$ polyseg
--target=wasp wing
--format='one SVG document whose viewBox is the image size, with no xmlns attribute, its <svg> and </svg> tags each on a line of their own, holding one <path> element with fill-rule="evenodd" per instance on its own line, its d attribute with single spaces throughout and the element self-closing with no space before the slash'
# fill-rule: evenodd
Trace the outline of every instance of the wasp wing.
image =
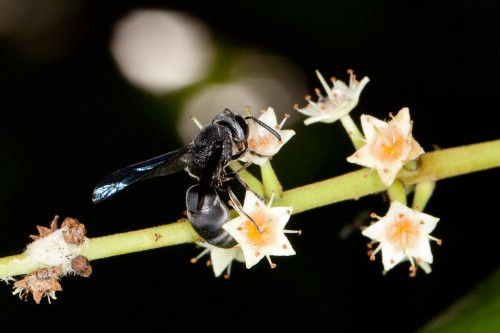
<svg viewBox="0 0 500 333">
<path fill-rule="evenodd" d="M 184 147 L 150 159 L 145 161 L 134 164 L 116 171 L 104 178 L 94 189 L 92 196 L 92 202 L 98 203 L 114 195 L 132 183 L 149 178 L 171 174 L 179 171 L 187 166 L 187 158 L 190 148 Z"/>
</svg>

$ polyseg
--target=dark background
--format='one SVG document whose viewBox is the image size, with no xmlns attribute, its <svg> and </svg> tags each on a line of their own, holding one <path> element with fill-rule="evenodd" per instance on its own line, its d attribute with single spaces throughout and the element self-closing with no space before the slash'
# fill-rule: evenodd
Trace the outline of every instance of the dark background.
<svg viewBox="0 0 500 333">
<path fill-rule="evenodd" d="M 347 67 L 371 78 L 352 117 L 367 113 L 382 119 L 408 105 L 415 123 L 414 136 L 427 151 L 484 141 L 498 139 L 498 101 L 500 7 L 497 0 L 458 4 L 454 1 L 356 1 L 209 1 L 80 1 L 64 29 L 51 31 L 61 40 L 74 42 L 68 52 L 52 55 L 48 37 L 40 34 L 20 39 L 0 35 L 0 149 L 2 160 L 0 169 L 1 207 L 0 255 L 7 256 L 21 252 L 38 225 L 48 225 L 54 215 L 76 217 L 87 226 L 89 238 L 169 223 L 182 214 L 184 190 L 194 181 L 184 174 L 139 184 L 98 207 L 91 203 L 91 192 L 98 181 L 111 171 L 182 146 L 173 125 L 165 121 L 164 110 L 176 110 L 189 93 L 155 96 L 130 85 L 117 69 L 108 46 L 113 25 L 131 9 L 150 8 L 184 10 L 209 26 L 219 46 L 242 47 L 279 54 L 289 58 L 304 74 L 306 88 L 295 100 L 305 106 L 303 97 L 319 85 L 314 70 L 346 80 Z M 356 232 L 346 239 L 338 238 L 342 227 L 364 209 L 383 216 L 388 206 L 382 196 L 371 196 L 294 215 L 287 227 L 304 231 L 301 236 L 289 235 L 297 256 L 273 258 L 278 266 L 272 271 L 264 260 L 249 271 L 235 263 L 230 280 L 214 277 L 211 269 L 188 261 L 200 251 L 190 244 L 92 261 L 93 273 L 90 278 L 66 277 L 61 280 L 63 290 L 51 304 L 23 301 L 12 295 L 11 285 L 0 288 L 0 317 L 20 326 L 42 322 L 61 323 L 63 328 L 94 328 L 104 324 L 121 329 L 131 325 L 165 332 L 175 328 L 223 330 L 291 328 L 330 329 L 343 332 L 378 328 L 411 333 L 432 319 L 498 268 L 497 237 L 491 230 L 498 220 L 498 169 L 440 181 L 425 211 L 441 219 L 432 235 L 444 240 L 441 248 L 432 243 L 434 257 L 433 272 L 427 275 L 420 271 L 416 278 L 408 278 L 406 264 L 399 265 L 383 277 L 381 260 L 370 262 L 365 252 L 367 239 Z M 340 124 L 304 126 L 290 104 L 296 135 L 272 162 L 285 189 L 332 177 L 357 168 L 344 160 L 353 150 Z M 57 7 L 57 0 L 40 7 L 47 12 Z"/>
</svg>

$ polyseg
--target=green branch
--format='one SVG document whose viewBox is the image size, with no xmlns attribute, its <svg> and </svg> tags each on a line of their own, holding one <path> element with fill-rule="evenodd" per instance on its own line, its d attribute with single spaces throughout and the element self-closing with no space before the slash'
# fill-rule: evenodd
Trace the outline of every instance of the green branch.
<svg viewBox="0 0 500 333">
<path fill-rule="evenodd" d="M 424 182 L 435 181 L 498 167 L 500 167 L 500 140 L 487 142 L 446 149 L 427 153 L 421 156 L 421 163 L 417 170 L 413 171 L 402 169 L 398 176 L 404 186 L 408 186 Z M 278 204 L 282 206 L 294 206 L 294 213 L 301 212 L 342 201 L 359 198 L 388 190 L 380 180 L 377 173 L 366 168 L 356 171 L 322 181 L 307 185 L 283 192 L 282 198 Z"/>
<path fill-rule="evenodd" d="M 421 156 L 419 167 L 414 171 L 403 169 L 399 173 L 398 177 L 404 187 L 427 182 L 433 182 L 443 179 L 494 168 L 500 167 L 500 139 L 487 142 L 440 150 L 428 153 Z M 318 182 L 289 190 L 283 192 L 280 201 L 275 201 L 275 205 L 284 206 L 292 206 L 294 214 L 310 210 L 319 207 L 343 201 L 357 199 L 361 197 L 386 191 L 387 187 L 380 181 L 377 173 L 365 168 L 359 170 Z M 178 221 L 171 224 L 134 231 L 89 239 L 82 247 L 81 254 L 87 257 L 90 261 L 119 255 L 186 243 L 196 242 L 199 238 L 188 221 Z M 27 256 L 21 254 L 12 256 L 0 258 L 0 279 L 29 273 L 40 266 L 36 263 L 32 262 Z"/>
</svg>

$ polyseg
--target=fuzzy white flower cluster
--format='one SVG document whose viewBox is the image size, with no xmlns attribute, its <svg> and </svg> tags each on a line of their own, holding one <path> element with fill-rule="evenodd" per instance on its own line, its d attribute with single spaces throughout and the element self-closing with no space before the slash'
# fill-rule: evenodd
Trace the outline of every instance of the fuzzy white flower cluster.
<svg viewBox="0 0 500 333">
<path fill-rule="evenodd" d="M 49 304 L 52 299 L 57 299 L 56 292 L 62 290 L 59 280 L 63 277 L 69 274 L 73 274 L 87 277 L 91 275 L 92 269 L 87 258 L 80 254 L 83 246 L 88 243 L 85 226 L 76 219 L 68 217 L 64 219 L 59 229 L 58 226 L 58 218 L 57 214 L 52 221 L 49 228 L 42 226 L 37 226 L 40 235 L 29 235 L 34 241 L 26 246 L 24 253 L 33 265 L 42 267 L 33 271 L 14 283 L 14 289 L 13 294 L 18 295 L 22 299 L 26 299 L 30 294 L 38 305 L 43 297 L 47 297 Z"/>
<path fill-rule="evenodd" d="M 81 252 L 82 248 L 88 241 L 83 232 L 79 232 L 78 239 L 73 235 L 75 228 L 71 228 L 67 222 L 78 223 L 78 228 L 83 229 L 82 225 L 74 219 L 66 218 L 60 228 L 57 228 L 58 215 L 52 220 L 51 228 L 39 227 L 43 236 L 34 236 L 34 241 L 28 244 L 24 252 L 30 260 L 37 264 L 52 267 L 59 266 L 63 275 L 75 272 L 72 266 L 72 262 Z"/>
</svg>

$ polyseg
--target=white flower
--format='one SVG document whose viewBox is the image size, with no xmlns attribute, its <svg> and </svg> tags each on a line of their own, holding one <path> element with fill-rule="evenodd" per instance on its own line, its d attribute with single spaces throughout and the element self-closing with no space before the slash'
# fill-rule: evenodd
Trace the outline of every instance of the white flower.
<svg viewBox="0 0 500 333">
<path fill-rule="evenodd" d="M 307 125 L 317 122 L 332 123 L 342 118 L 347 115 L 357 106 L 361 92 L 369 81 L 369 77 L 365 77 L 360 81 L 356 80 L 353 70 L 347 70 L 350 76 L 349 85 L 340 80 L 332 78 L 333 86 L 330 88 L 318 70 L 316 72 L 327 94 L 326 98 L 322 95 L 319 89 L 315 89 L 318 97 L 318 102 L 313 102 L 310 96 L 306 96 L 308 105 L 303 108 L 294 107 L 297 111 L 309 117 L 303 123 Z"/>
<path fill-rule="evenodd" d="M 288 221 L 292 213 L 292 207 L 271 207 L 272 201 L 272 197 L 267 205 L 263 202 L 251 191 L 247 191 L 245 197 L 243 208 L 243 212 L 239 212 L 240 216 L 225 223 L 223 227 L 229 234 L 235 238 L 242 250 L 246 263 L 246 267 L 250 268 L 259 262 L 262 258 L 266 257 L 273 269 L 276 265 L 271 261 L 270 256 L 287 256 L 294 255 L 295 252 L 284 233 L 289 232 L 300 232 L 285 230 L 284 228 Z"/>
<path fill-rule="evenodd" d="M 225 271 L 228 273 L 224 274 L 225 279 L 230 277 L 232 261 L 235 260 L 241 262 L 245 262 L 242 250 L 238 247 L 228 248 L 220 248 L 205 242 L 197 242 L 195 243 L 205 249 L 195 258 L 191 259 L 191 263 L 196 263 L 200 258 L 210 252 L 210 261 L 207 262 L 207 265 L 211 265 L 213 269 L 215 276 L 218 277 Z"/>
<path fill-rule="evenodd" d="M 291 137 L 295 135 L 295 131 L 291 130 L 281 130 L 286 120 L 290 116 L 286 115 L 285 116 L 280 124 L 278 124 L 275 112 L 273 108 L 269 107 L 267 110 L 263 110 L 258 119 L 276 131 L 281 137 L 281 141 L 267 129 L 252 121 L 249 121 L 249 129 L 248 146 L 249 150 L 240 160 L 244 162 L 250 162 L 258 165 L 262 165 L 278 152 L 281 148 Z"/>
<path fill-rule="evenodd" d="M 347 158 L 347 162 L 358 164 L 369 168 L 376 169 L 382 182 L 387 186 L 391 185 L 396 177 L 398 172 L 404 165 L 420 156 L 424 151 L 417 141 L 415 141 L 412 135 L 412 123 L 408 108 L 402 108 L 396 116 L 392 118 L 388 123 L 368 115 L 361 115 L 361 123 L 365 138 L 366 143 L 352 155 Z"/>
<path fill-rule="evenodd" d="M 430 265 L 433 261 L 433 257 L 429 240 L 434 240 L 440 245 L 442 241 L 430 235 L 434 229 L 439 219 L 430 215 L 416 211 L 408 207 L 397 201 L 393 201 L 386 216 L 382 218 L 362 231 L 363 235 L 371 239 L 379 244 L 374 251 L 369 251 L 370 259 L 375 261 L 375 256 L 380 250 L 382 253 L 382 261 L 386 272 L 402 261 L 409 260 L 411 264 L 410 271 L 412 276 L 416 269 L 415 262 L 421 266 L 426 272 L 430 272 Z"/>
</svg>

